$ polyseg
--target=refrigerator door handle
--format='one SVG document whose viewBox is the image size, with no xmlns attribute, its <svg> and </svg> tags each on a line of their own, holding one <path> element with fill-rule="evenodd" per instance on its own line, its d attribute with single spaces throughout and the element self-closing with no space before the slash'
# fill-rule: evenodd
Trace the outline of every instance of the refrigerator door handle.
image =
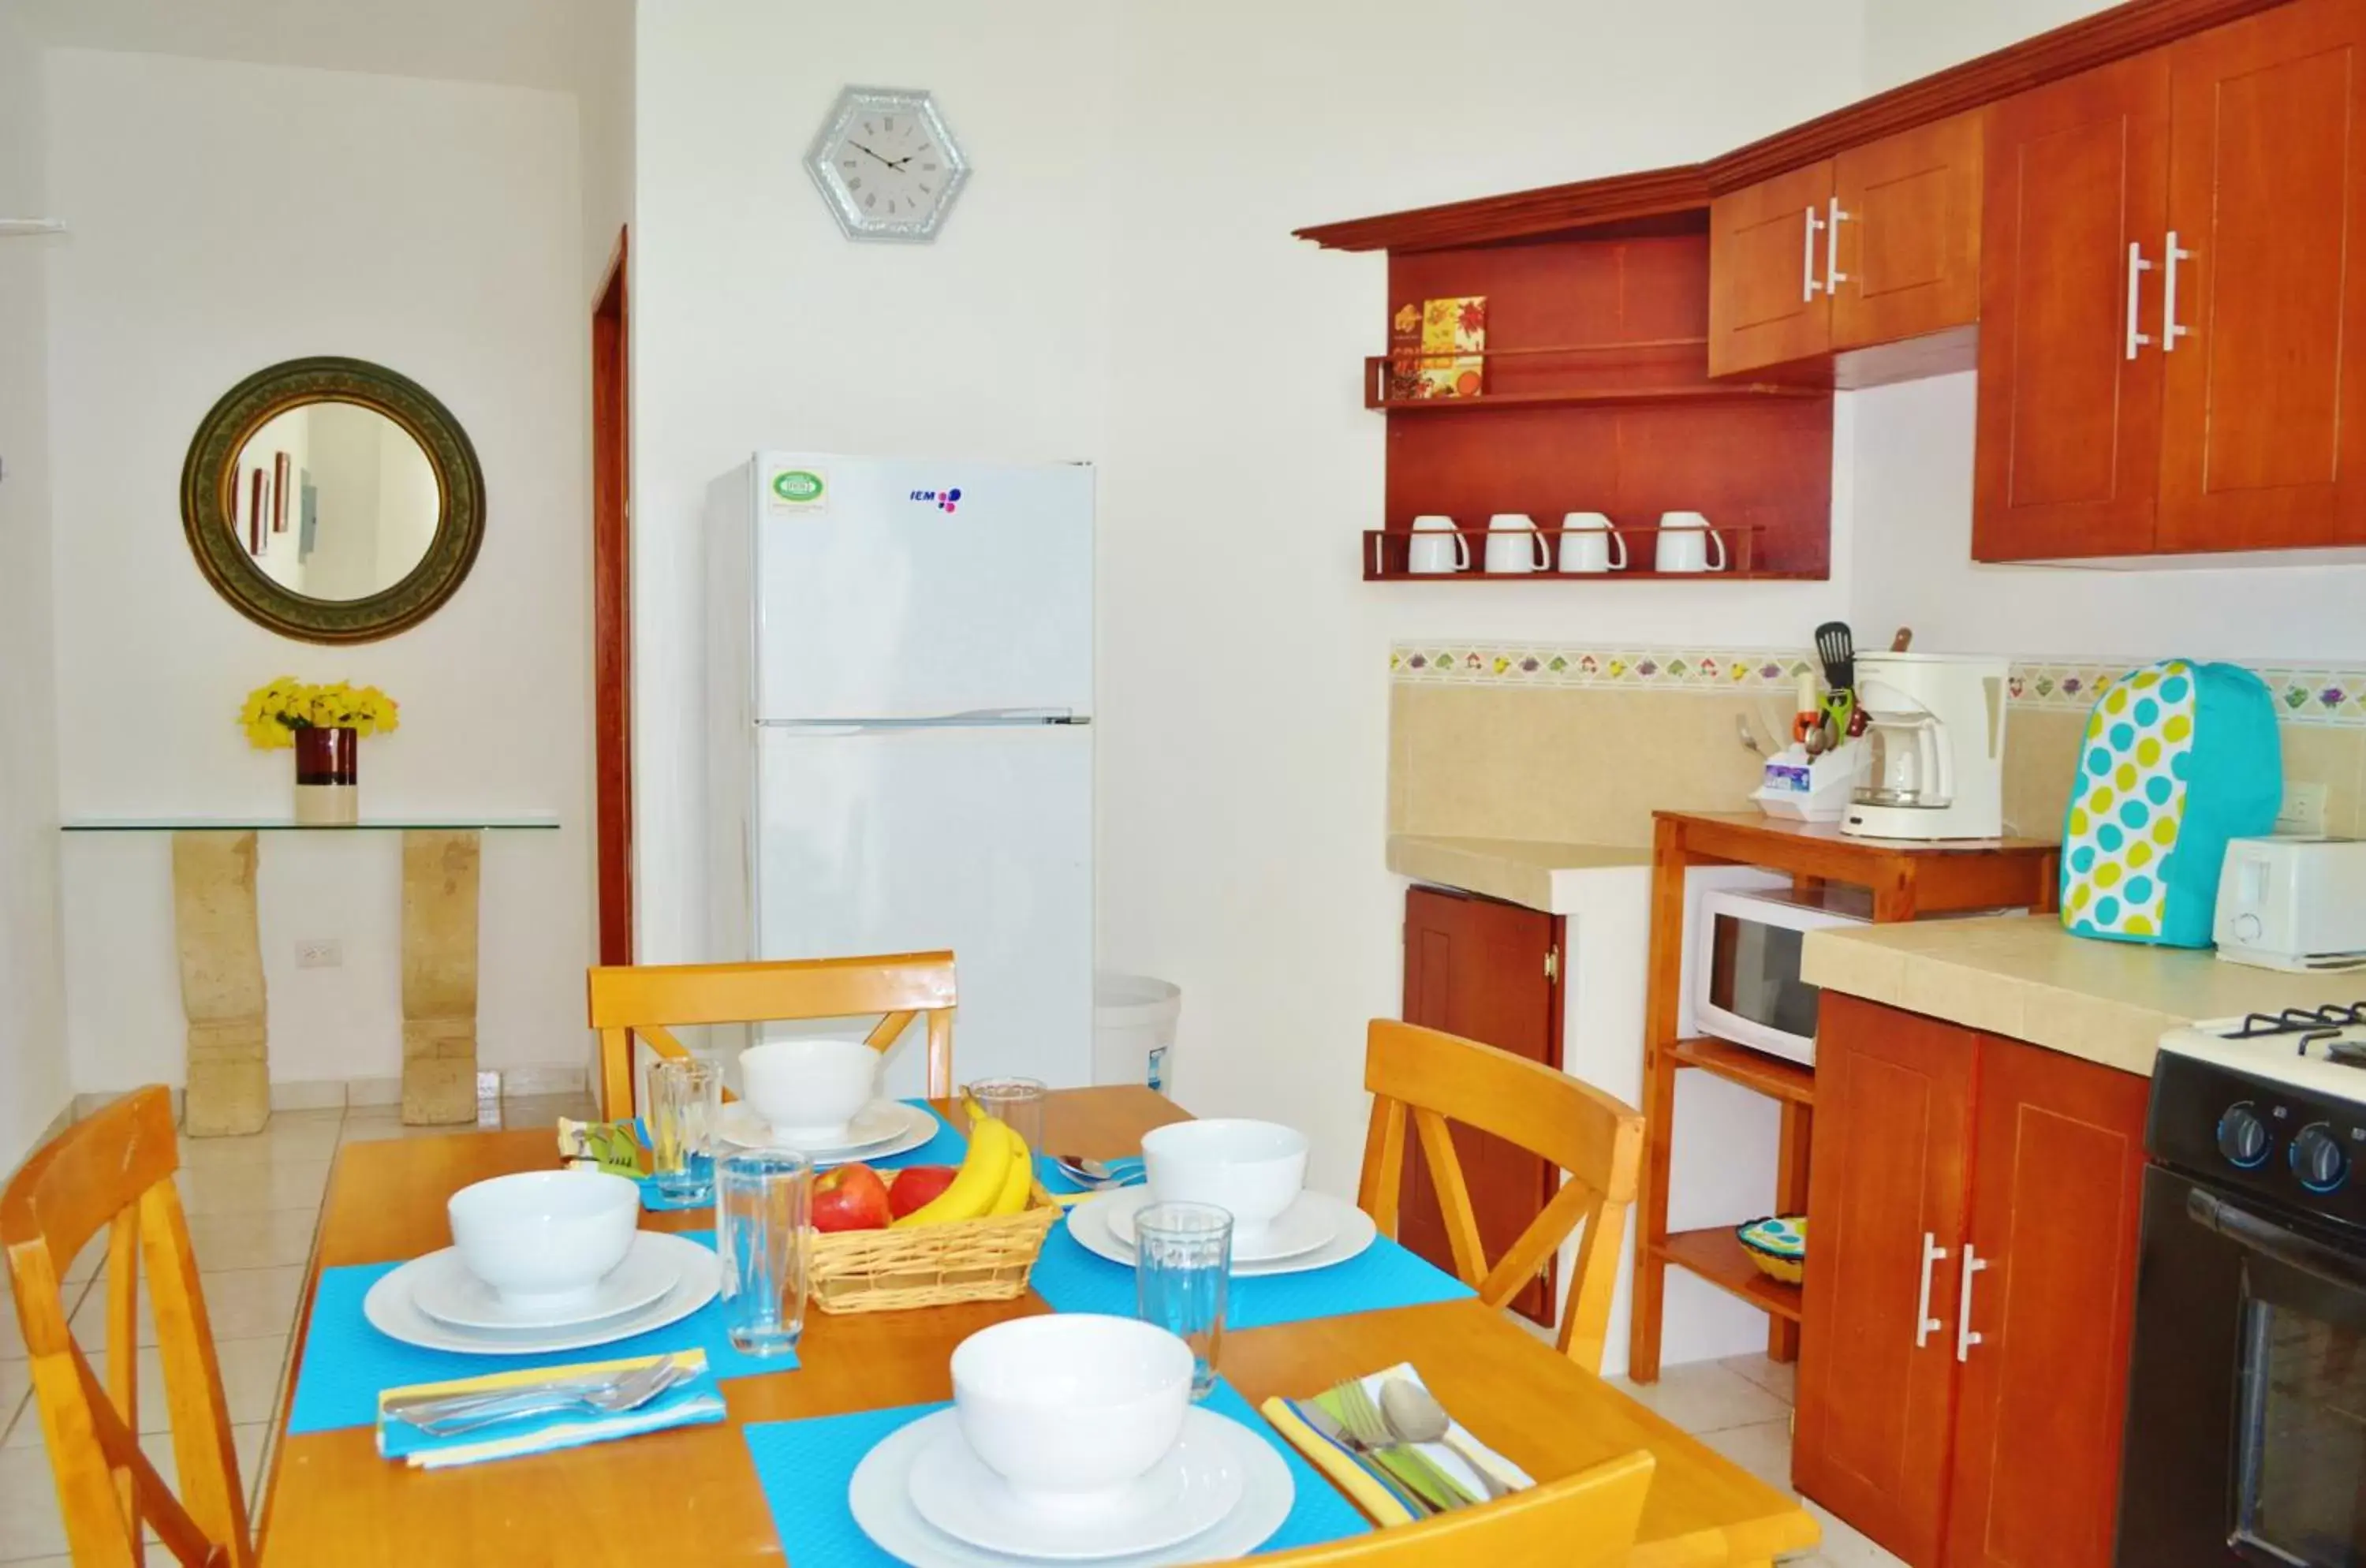
<svg viewBox="0 0 2366 1568">
<path fill-rule="evenodd" d="M 923 717 L 868 717 L 836 719 L 759 719 L 758 727 L 824 733 L 848 733 L 896 729 L 1090 725 L 1091 719 L 1068 708 L 1032 708 L 1020 707 L 969 710 Z"/>
</svg>

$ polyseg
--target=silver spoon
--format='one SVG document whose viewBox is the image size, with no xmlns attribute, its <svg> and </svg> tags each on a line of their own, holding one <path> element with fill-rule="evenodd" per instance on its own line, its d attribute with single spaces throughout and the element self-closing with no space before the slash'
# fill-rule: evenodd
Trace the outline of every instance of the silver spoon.
<svg viewBox="0 0 2366 1568">
<path fill-rule="evenodd" d="M 1443 1442 L 1477 1475 L 1490 1500 L 1507 1495 L 1512 1489 L 1496 1476 L 1489 1465 L 1452 1434 L 1450 1417 L 1442 1405 L 1425 1389 L 1403 1377 L 1389 1379 L 1380 1389 L 1380 1406 L 1386 1424 L 1400 1440 L 1409 1443 Z"/>
</svg>

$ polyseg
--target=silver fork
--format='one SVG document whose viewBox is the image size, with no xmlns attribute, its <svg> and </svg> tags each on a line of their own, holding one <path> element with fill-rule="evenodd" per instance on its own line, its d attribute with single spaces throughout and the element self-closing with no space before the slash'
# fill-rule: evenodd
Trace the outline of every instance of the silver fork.
<svg viewBox="0 0 2366 1568">
<path fill-rule="evenodd" d="M 606 1415 L 617 1415 L 637 1409 L 697 1374 L 669 1357 L 603 1384 L 559 1385 L 524 1389 L 513 1394 L 482 1398 L 470 1404 L 390 1410 L 391 1414 L 431 1437 L 451 1437 L 523 1417 L 581 1408 Z"/>
<path fill-rule="evenodd" d="M 1416 1448 L 1399 1440 L 1359 1379 L 1349 1378 L 1334 1384 L 1331 1393 L 1345 1427 L 1362 1447 L 1373 1453 L 1395 1452 L 1425 1481 L 1442 1490 L 1446 1508 L 1469 1506 L 1478 1502 L 1460 1484 L 1421 1454 Z"/>
</svg>

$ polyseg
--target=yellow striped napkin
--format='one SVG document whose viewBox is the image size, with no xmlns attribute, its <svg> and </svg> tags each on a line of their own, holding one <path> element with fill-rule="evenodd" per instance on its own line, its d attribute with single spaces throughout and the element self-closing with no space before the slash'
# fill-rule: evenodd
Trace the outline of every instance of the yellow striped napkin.
<svg viewBox="0 0 2366 1568">
<path fill-rule="evenodd" d="M 559 1379 L 618 1374 L 650 1365 L 660 1358 L 653 1356 L 496 1373 L 474 1378 L 388 1389 L 380 1393 L 376 1442 L 381 1455 L 423 1470 L 465 1465 L 604 1441 L 650 1431 L 723 1420 L 726 1409 L 701 1349 L 674 1352 L 676 1363 L 690 1368 L 697 1374 L 637 1410 L 611 1416 L 580 1408 L 447 1438 L 434 1438 L 386 1413 L 389 1401 L 484 1393 Z"/>
<path fill-rule="evenodd" d="M 1397 1495 L 1395 1483 L 1376 1472 L 1366 1461 L 1323 1436 L 1299 1416 L 1292 1402 L 1278 1398 L 1267 1401 L 1260 1410 L 1279 1433 L 1344 1491 L 1377 1523 L 1385 1526 L 1410 1522 L 1415 1515 Z M 1504 1485 L 1517 1491 L 1536 1484 L 1532 1477 L 1476 1438 L 1458 1422 L 1450 1428 L 1461 1446 L 1485 1463 L 1489 1472 Z M 1443 1442 L 1413 1445 L 1421 1455 L 1478 1498 L 1487 1495 L 1470 1459 Z M 1360 1380 L 1376 1404 L 1384 1383 L 1399 1378 L 1426 1388 L 1412 1363 L 1399 1363 Z"/>
</svg>

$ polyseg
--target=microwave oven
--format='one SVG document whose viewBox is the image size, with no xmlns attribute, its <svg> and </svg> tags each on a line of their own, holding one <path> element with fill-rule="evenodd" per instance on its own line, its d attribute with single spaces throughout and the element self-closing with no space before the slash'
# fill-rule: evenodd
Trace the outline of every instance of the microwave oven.
<svg viewBox="0 0 2366 1568">
<path fill-rule="evenodd" d="M 1871 924 L 1870 898 L 1862 889 L 1829 885 L 1817 895 L 1804 896 L 1775 888 L 1710 887 L 1701 890 L 1686 934 L 1683 977 L 1691 1030 L 1805 1065 L 1813 1064 L 1820 989 L 1800 979 L 1800 964 L 1805 934 L 1815 929 Z"/>
</svg>

